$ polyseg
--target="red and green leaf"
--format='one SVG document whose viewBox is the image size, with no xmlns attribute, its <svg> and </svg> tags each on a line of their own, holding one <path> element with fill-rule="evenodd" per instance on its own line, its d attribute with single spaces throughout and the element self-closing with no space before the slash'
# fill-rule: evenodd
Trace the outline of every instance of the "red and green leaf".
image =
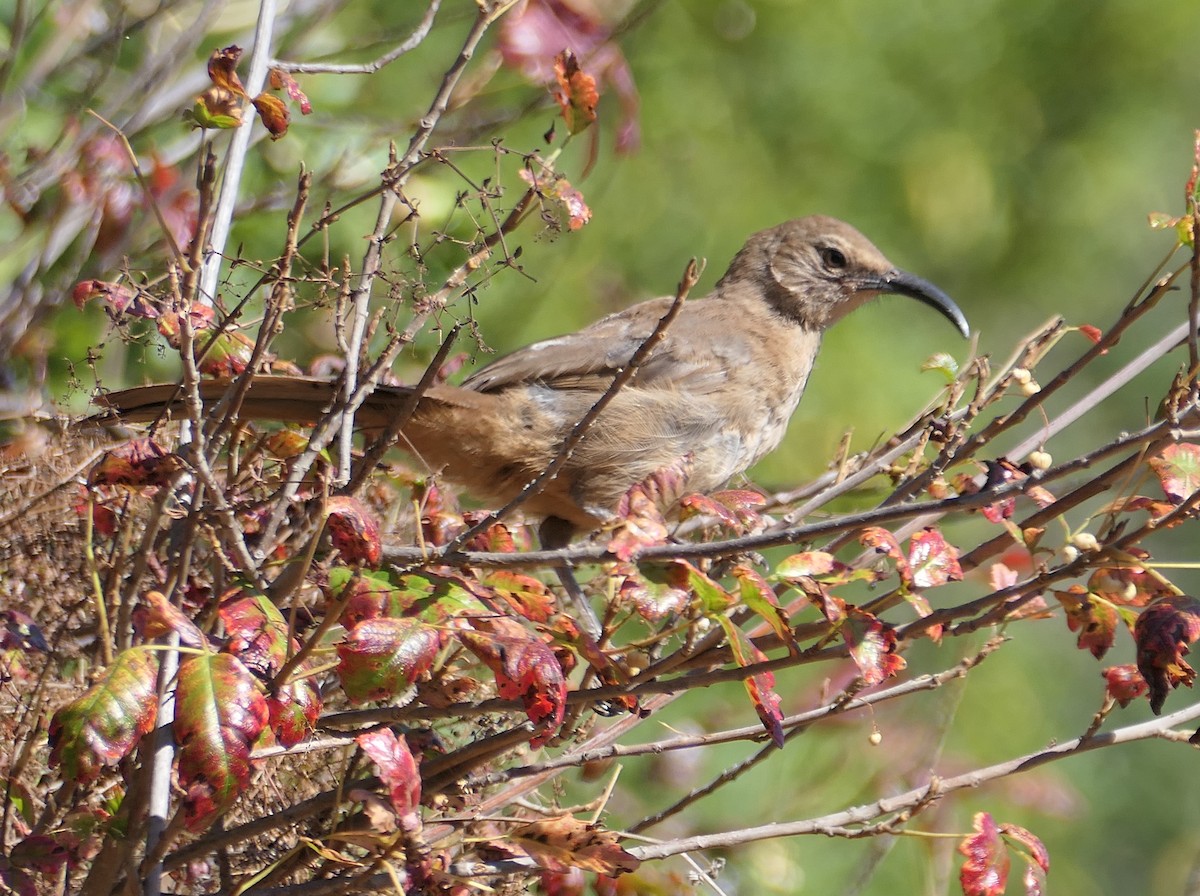
<svg viewBox="0 0 1200 896">
<path fill-rule="evenodd" d="M 561 665 L 550 646 L 535 638 L 511 619 L 474 620 L 477 631 L 462 630 L 458 635 L 463 644 L 491 669 L 495 677 L 498 695 L 506 699 L 521 699 L 527 715 L 534 726 L 534 734 L 530 742 L 535 747 L 544 744 L 556 733 L 564 718 L 567 687 Z"/>
<path fill-rule="evenodd" d="M 340 660 L 337 670 L 343 689 L 352 702 L 364 702 L 397 698 L 415 683 L 432 665 L 441 645 L 441 636 L 436 629 L 417 619 L 409 618 L 378 618 L 365 620 L 346 633 L 346 639 L 335 646 Z"/>
<path fill-rule="evenodd" d="M 958 558 L 957 550 L 947 542 L 939 531 L 932 527 L 928 527 L 911 537 L 908 559 L 908 566 L 911 571 L 911 585 L 918 590 L 943 585 L 951 581 L 961 581 L 963 574 Z"/>
<path fill-rule="evenodd" d="M 1200 488 L 1200 446 L 1185 443 L 1166 446 L 1158 457 L 1150 459 L 1149 464 L 1158 477 L 1165 494 L 1175 504 L 1182 503 Z"/>
<path fill-rule="evenodd" d="M 184 810 L 187 829 L 193 832 L 201 831 L 230 806 L 250 784 L 250 751 L 269 722 L 269 712 L 261 685 L 240 660 L 228 653 L 191 655 L 183 659 L 179 669 L 176 701 L 175 732 L 179 747 L 179 784 L 185 790 Z"/>
<path fill-rule="evenodd" d="M 142 736 L 153 729 L 157 714 L 156 678 L 157 663 L 152 653 L 144 648 L 131 648 L 120 653 L 99 681 L 78 698 L 60 709 L 54 715 L 49 726 L 50 764 L 60 766 L 64 777 L 84 784 L 93 780 L 104 767 L 112 766 L 132 752 Z"/>
<path fill-rule="evenodd" d="M 897 640 L 894 628 L 871 614 L 856 607 L 850 607 L 841 630 L 848 646 L 850 655 L 857 666 L 866 686 L 873 686 L 893 676 L 906 667 L 906 660 L 896 652 Z"/>
</svg>

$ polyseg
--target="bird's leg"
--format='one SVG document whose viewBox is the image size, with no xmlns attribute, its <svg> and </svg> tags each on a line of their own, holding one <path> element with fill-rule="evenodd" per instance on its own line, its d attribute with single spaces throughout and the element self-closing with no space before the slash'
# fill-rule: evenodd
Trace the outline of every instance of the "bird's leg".
<svg viewBox="0 0 1200 896">
<path fill-rule="evenodd" d="M 575 610 L 575 618 L 583 632 L 591 639 L 598 642 L 603 633 L 602 626 L 587 597 L 576 579 L 570 566 L 564 565 L 554 567 L 556 573 Z M 545 519 L 539 529 L 539 537 L 544 549 L 555 550 L 567 546 L 575 530 L 572 524 L 560 518 L 551 516 Z"/>
</svg>

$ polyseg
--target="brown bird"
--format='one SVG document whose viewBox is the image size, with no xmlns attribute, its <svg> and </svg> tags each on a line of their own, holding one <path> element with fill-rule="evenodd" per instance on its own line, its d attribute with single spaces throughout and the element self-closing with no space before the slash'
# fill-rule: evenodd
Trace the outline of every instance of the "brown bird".
<svg viewBox="0 0 1200 896">
<path fill-rule="evenodd" d="M 844 221 L 812 215 L 751 235 L 708 297 L 685 304 L 660 343 L 600 415 L 554 479 L 524 505 L 525 512 L 546 519 L 548 539 L 563 544 L 574 530 L 591 530 L 611 518 L 620 498 L 632 485 L 690 454 L 693 460 L 688 489 L 700 493 L 718 488 L 777 446 L 805 388 L 824 330 L 870 299 L 885 292 L 911 296 L 937 309 L 967 337 L 970 326 L 955 302 L 931 283 L 894 267 L 871 242 Z M 437 385 L 427 390 L 403 431 L 401 444 L 424 463 L 486 501 L 507 502 L 551 463 L 567 434 L 598 400 L 670 308 L 670 297 L 650 300 L 604 318 L 575 333 L 533 344 L 483 367 L 458 386 Z M 309 378 L 257 376 L 248 390 L 243 417 L 314 422 L 337 395 L 337 383 Z M 100 400 L 130 422 L 155 418 L 178 392 L 174 385 L 137 388 L 104 396 Z M 379 426 L 395 415 L 411 392 L 406 387 L 380 387 L 355 418 L 363 426 Z M 204 386 L 206 401 L 221 396 L 223 382 Z"/>
</svg>

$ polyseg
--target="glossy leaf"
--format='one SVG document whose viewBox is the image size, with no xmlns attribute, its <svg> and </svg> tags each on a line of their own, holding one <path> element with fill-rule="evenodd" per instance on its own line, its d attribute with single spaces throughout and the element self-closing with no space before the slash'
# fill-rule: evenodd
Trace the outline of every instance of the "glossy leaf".
<svg viewBox="0 0 1200 896">
<path fill-rule="evenodd" d="M 914 588 L 923 589 L 943 585 L 951 581 L 961 581 L 963 574 L 956 549 L 948 543 L 937 529 L 929 527 L 911 536 L 908 563 L 911 574 L 911 583 Z"/>
<path fill-rule="evenodd" d="M 81 696 L 61 708 L 54 715 L 49 726 L 50 764 L 61 767 L 64 778 L 84 784 L 94 780 L 103 768 L 114 765 L 133 751 L 142 736 L 153 729 L 157 714 L 156 680 L 158 664 L 152 652 L 142 648 L 131 648 L 120 653 L 98 681 Z"/>
<path fill-rule="evenodd" d="M 794 656 L 799 650 L 785 610 L 781 607 L 774 591 L 769 582 L 755 570 L 743 564 L 739 564 L 730 572 L 739 584 L 738 594 L 742 602 L 771 626 L 776 635 Z"/>
<path fill-rule="evenodd" d="M 264 678 L 274 677 L 288 657 L 288 623 L 279 610 L 265 595 L 243 596 L 235 596 L 222 602 L 218 612 L 227 632 L 226 651 L 236 656 L 248 667 Z"/>
<path fill-rule="evenodd" d="M 873 686 L 896 674 L 907 666 L 905 659 L 895 652 L 897 641 L 894 628 L 871 614 L 852 606 L 848 611 L 842 630 L 852 658 L 859 669 L 860 674 L 866 686 Z"/>
<path fill-rule="evenodd" d="M 277 140 L 286 135 L 290 124 L 290 115 L 286 105 L 282 99 L 272 94 L 264 92 L 254 98 L 252 103 L 272 141 Z"/>
<path fill-rule="evenodd" d="M 1106 692 L 1123 708 L 1129 705 L 1132 701 L 1148 692 L 1148 686 L 1135 664 L 1121 664 L 1104 669 L 1101 674 L 1106 683 Z"/>
<path fill-rule="evenodd" d="M 431 666 L 442 644 L 438 630 L 415 618 L 378 618 L 365 620 L 346 633 L 346 638 L 335 647 L 340 661 L 336 670 L 346 695 L 352 702 L 364 702 L 397 698 L 410 688 Z"/>
<path fill-rule="evenodd" d="M 327 528 L 332 543 L 346 563 L 377 567 L 382 559 L 382 540 L 379 524 L 374 514 L 358 499 L 347 496 L 335 496 L 329 500 L 327 507 Z"/>
<path fill-rule="evenodd" d="M 957 849 L 966 858 L 960 870 L 960 882 L 965 896 L 1003 896 L 1010 869 L 1010 858 L 999 829 L 990 813 L 983 812 L 975 814 L 973 826 L 976 833 L 960 842 Z"/>
<path fill-rule="evenodd" d="M 269 722 L 269 712 L 260 684 L 241 661 L 229 654 L 206 654 L 186 656 L 180 663 L 176 699 L 175 733 L 179 748 L 179 782 L 185 793 L 183 805 L 187 830 L 198 832 L 204 829 L 233 803 L 250 784 L 250 751 Z"/>
<path fill-rule="evenodd" d="M 551 647 L 532 636 L 514 621 L 501 618 L 474 622 L 479 630 L 459 632 L 459 637 L 463 644 L 490 668 L 495 676 L 498 694 L 505 699 L 519 699 L 523 702 L 527 716 L 534 726 L 534 734 L 530 742 L 535 747 L 544 744 L 556 733 L 564 718 L 567 687 L 561 666 Z"/>
<path fill-rule="evenodd" d="M 389 728 L 382 728 L 357 736 L 356 742 L 378 767 L 381 779 L 388 788 L 392 806 L 396 812 L 397 822 L 403 830 L 414 831 L 420 828 L 421 777 L 417 761 L 404 738 L 399 738 Z"/>
<path fill-rule="evenodd" d="M 912 581 L 907 559 L 894 535 L 889 531 L 880 527 L 868 527 L 861 532 L 859 539 L 860 543 L 865 547 L 890 558 L 894 563 L 901 579 L 906 585 Z"/>
<path fill-rule="evenodd" d="M 647 564 L 640 569 L 628 564 L 624 566 L 624 575 L 617 593 L 617 600 L 623 604 L 631 605 L 639 616 L 650 622 L 657 622 L 677 616 L 686 610 L 691 600 L 691 594 L 687 586 L 687 571 L 675 565 Z"/>
</svg>

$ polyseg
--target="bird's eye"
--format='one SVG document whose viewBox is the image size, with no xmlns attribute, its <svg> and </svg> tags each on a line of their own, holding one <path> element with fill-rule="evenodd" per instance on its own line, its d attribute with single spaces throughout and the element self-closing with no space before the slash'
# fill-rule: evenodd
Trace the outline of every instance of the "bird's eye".
<svg viewBox="0 0 1200 896">
<path fill-rule="evenodd" d="M 847 259 L 844 253 L 838 249 L 833 247 L 825 247 L 820 250 L 820 256 L 823 264 L 828 268 L 834 270 L 839 270 L 844 269 L 847 265 Z"/>
</svg>

